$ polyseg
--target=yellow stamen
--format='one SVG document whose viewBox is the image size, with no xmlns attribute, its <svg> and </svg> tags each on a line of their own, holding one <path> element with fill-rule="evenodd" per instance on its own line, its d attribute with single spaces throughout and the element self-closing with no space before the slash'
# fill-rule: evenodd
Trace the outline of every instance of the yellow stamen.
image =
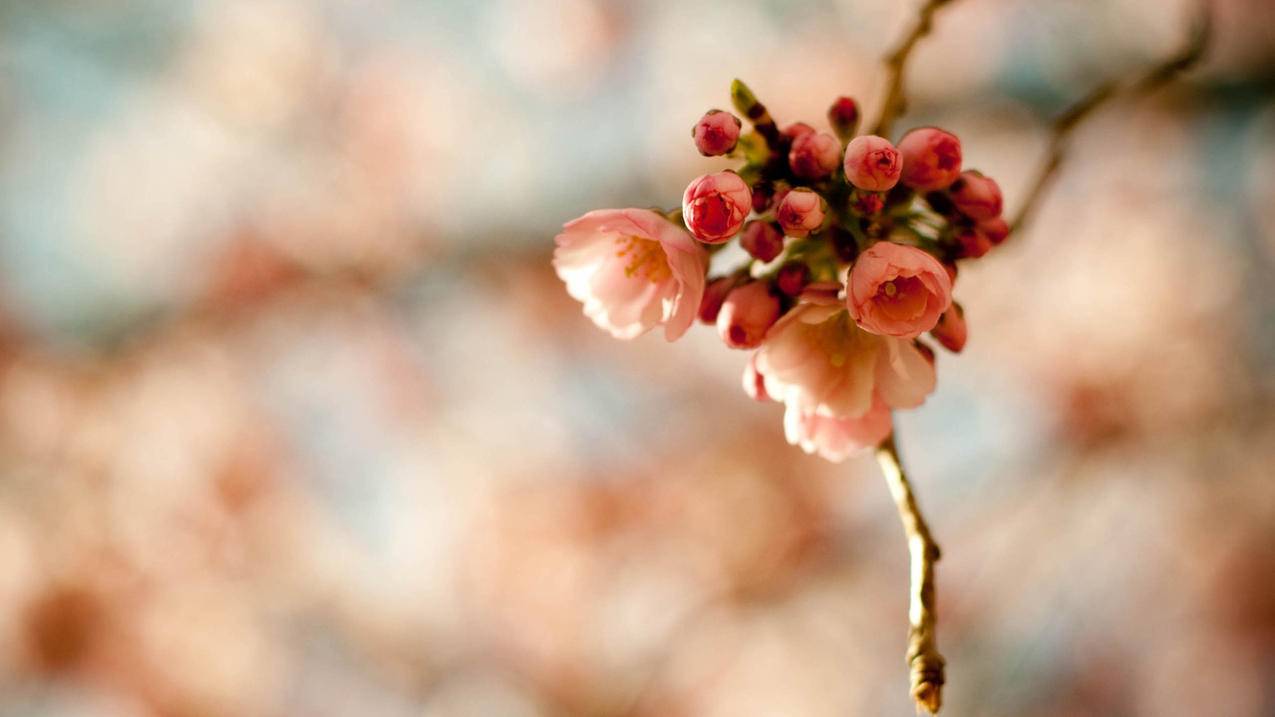
<svg viewBox="0 0 1275 717">
<path fill-rule="evenodd" d="M 663 282 L 672 275 L 663 249 L 659 242 L 636 236 L 621 236 L 616 239 L 617 250 L 615 254 L 617 258 L 629 258 L 625 270 L 626 277 L 632 278 L 637 277 L 656 284 Z"/>
</svg>

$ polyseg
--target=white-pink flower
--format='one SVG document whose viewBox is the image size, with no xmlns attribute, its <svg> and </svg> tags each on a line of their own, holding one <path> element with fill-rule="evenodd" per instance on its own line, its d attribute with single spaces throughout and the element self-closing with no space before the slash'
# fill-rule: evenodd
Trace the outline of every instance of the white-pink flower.
<svg viewBox="0 0 1275 717">
<path fill-rule="evenodd" d="M 554 268 L 566 285 L 569 294 L 584 304 L 584 314 L 618 339 L 632 339 L 661 324 L 665 325 L 665 339 L 672 341 L 683 335 L 696 316 L 704 291 L 708 257 L 706 251 L 684 229 L 650 209 L 596 209 L 564 225 L 564 230 L 555 237 Z"/>
<path fill-rule="evenodd" d="M 758 351 L 755 368 L 763 375 L 766 394 L 802 413 L 815 413 L 834 418 L 858 418 L 872 410 L 874 396 L 890 408 L 910 408 L 920 405 L 935 387 L 935 369 L 911 341 L 868 333 L 857 326 L 841 300 L 826 291 L 807 290 L 797 305 L 771 328 Z"/>
<path fill-rule="evenodd" d="M 786 407 L 784 422 L 786 439 L 790 444 L 799 446 L 808 454 L 816 454 L 829 461 L 840 462 L 858 453 L 874 448 L 890 435 L 893 427 L 889 407 L 878 398 L 864 415 L 856 418 L 835 418 L 814 412 L 803 411 L 791 403 Z"/>
</svg>

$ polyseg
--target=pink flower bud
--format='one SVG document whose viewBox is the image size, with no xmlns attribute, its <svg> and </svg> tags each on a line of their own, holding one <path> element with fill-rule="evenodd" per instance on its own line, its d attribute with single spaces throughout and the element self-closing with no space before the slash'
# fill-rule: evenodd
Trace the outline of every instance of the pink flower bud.
<svg viewBox="0 0 1275 717">
<path fill-rule="evenodd" d="M 955 136 L 938 128 L 926 127 L 912 130 L 903 137 L 898 146 L 903 162 L 901 178 L 904 184 L 920 191 L 931 191 L 944 188 L 953 183 L 960 174 L 962 158 L 960 140 Z"/>
<path fill-rule="evenodd" d="M 972 170 L 962 173 L 949 189 L 951 198 L 957 209 L 976 221 L 988 221 L 1000 216 L 1002 209 L 1002 193 L 997 183 L 992 179 Z"/>
<path fill-rule="evenodd" d="M 740 281 L 734 276 L 727 276 L 718 278 L 708 283 L 704 290 L 703 296 L 698 311 L 698 319 L 705 324 L 711 324 L 715 322 L 725 299 L 728 294 Z"/>
<path fill-rule="evenodd" d="M 820 179 L 832 173 L 836 168 L 841 158 L 841 146 L 838 140 L 830 134 L 812 131 L 800 135 L 793 140 L 789 156 L 789 163 L 795 175 L 807 179 Z"/>
<path fill-rule="evenodd" d="M 742 384 L 745 394 L 757 401 L 767 401 L 771 399 L 765 388 L 764 377 L 757 368 L 757 354 L 753 353 L 746 365 L 742 378 Z"/>
<path fill-rule="evenodd" d="M 740 246 L 755 258 L 763 262 L 769 262 L 776 258 L 782 252 L 784 244 L 784 234 L 770 222 L 752 221 L 746 224 L 740 240 Z"/>
<path fill-rule="evenodd" d="M 796 122 L 785 127 L 782 131 L 782 135 L 790 141 L 794 141 L 798 137 L 807 134 L 816 132 L 813 127 L 803 122 Z"/>
<path fill-rule="evenodd" d="M 776 276 L 776 285 L 780 292 L 789 297 L 798 297 L 810 281 L 810 269 L 806 264 L 797 262 L 789 262 L 782 267 Z"/>
<path fill-rule="evenodd" d="M 780 305 L 778 299 L 772 294 L 768 285 L 763 282 L 751 282 L 734 289 L 728 294 L 717 318 L 717 329 L 722 339 L 729 347 L 739 349 L 755 348 L 760 345 L 767 330 L 779 319 Z"/>
<path fill-rule="evenodd" d="M 959 258 L 978 258 L 984 256 L 991 249 L 993 245 L 989 238 L 976 228 L 964 228 L 956 236 L 960 246 Z"/>
<path fill-rule="evenodd" d="M 855 138 L 846 147 L 844 158 L 844 168 L 847 181 L 859 189 L 878 192 L 891 190 L 898 182 L 903 166 L 900 153 L 888 140 L 874 135 L 864 135 Z"/>
<path fill-rule="evenodd" d="M 739 232 L 752 207 L 751 193 L 749 187 L 739 175 L 729 170 L 698 177 L 688 185 L 683 197 L 683 220 L 690 231 L 698 240 L 711 244 L 723 243 Z"/>
<path fill-rule="evenodd" d="M 933 349 L 930 346 L 918 340 L 913 343 L 914 345 L 932 368 L 936 365 L 936 355 Z"/>
<path fill-rule="evenodd" d="M 853 137 L 858 127 L 860 116 L 859 107 L 851 97 L 841 96 L 830 107 L 827 114 L 829 123 L 838 137 L 844 140 Z"/>
<path fill-rule="evenodd" d="M 881 212 L 885 205 L 884 193 L 857 191 L 852 194 L 851 203 L 852 209 L 860 215 L 869 216 L 875 215 Z"/>
<path fill-rule="evenodd" d="M 914 338 L 934 327 L 941 316 L 951 305 L 951 284 L 947 272 L 936 258 L 921 249 L 888 241 L 880 241 L 865 250 L 855 262 L 848 277 L 846 303 L 850 314 L 862 329 L 875 334 L 903 338 Z"/>
<path fill-rule="evenodd" d="M 741 128 L 741 121 L 731 113 L 714 109 L 708 111 L 694 126 L 691 133 L 698 151 L 705 156 L 717 156 L 726 154 L 733 150 L 737 143 Z"/>
<path fill-rule="evenodd" d="M 768 182 L 759 182 L 752 187 L 752 205 L 753 211 L 759 214 L 765 212 L 770 204 L 774 194 L 774 187 Z"/>
<path fill-rule="evenodd" d="M 1002 217 L 997 217 L 992 219 L 978 222 L 976 226 L 979 231 L 990 241 L 992 245 L 999 245 L 1009 236 L 1010 229 L 1006 221 Z"/>
<path fill-rule="evenodd" d="M 958 303 L 953 303 L 950 309 L 943 313 L 935 327 L 930 331 L 931 335 L 950 351 L 957 354 L 962 350 L 967 340 L 967 326 L 965 321 L 962 307 Z"/>
<path fill-rule="evenodd" d="M 794 188 L 785 195 L 776 212 L 776 217 L 787 235 L 797 238 L 805 237 L 822 226 L 826 213 L 826 202 L 819 194 L 807 188 Z"/>
</svg>

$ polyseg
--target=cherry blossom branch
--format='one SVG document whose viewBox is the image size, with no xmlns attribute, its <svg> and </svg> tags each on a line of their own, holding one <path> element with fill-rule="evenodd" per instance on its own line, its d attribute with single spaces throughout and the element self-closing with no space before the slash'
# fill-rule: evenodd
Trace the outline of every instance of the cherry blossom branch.
<svg viewBox="0 0 1275 717">
<path fill-rule="evenodd" d="M 1018 211 L 1010 224 L 1011 235 L 1016 234 L 1031 216 L 1064 160 L 1071 136 L 1075 129 L 1101 106 L 1122 95 L 1133 97 L 1149 93 L 1171 81 L 1198 62 L 1207 50 L 1212 33 L 1212 14 L 1209 2 L 1200 2 L 1191 32 L 1182 48 L 1172 56 L 1130 81 L 1124 82 L 1113 80 L 1104 83 L 1061 113 L 1052 124 L 1051 137 L 1046 155 Z"/>
<path fill-rule="evenodd" d="M 888 138 L 894 120 L 906 110 L 906 99 L 904 95 L 904 86 L 906 65 L 911 53 L 920 40 L 929 34 L 932 28 L 934 15 L 940 8 L 954 0 L 927 0 L 919 11 L 914 25 L 899 43 L 885 58 L 886 68 L 888 74 L 885 98 L 881 107 L 879 117 L 870 133 Z"/>
<path fill-rule="evenodd" d="M 936 715 L 941 706 L 941 690 L 944 683 L 944 660 L 936 646 L 936 624 L 934 570 L 941 553 L 921 513 L 901 463 L 893 436 L 889 436 L 878 449 L 877 457 L 898 510 L 907 537 L 911 562 L 911 587 L 909 609 L 909 642 L 906 658 L 910 669 L 911 693 L 919 708 Z"/>
</svg>

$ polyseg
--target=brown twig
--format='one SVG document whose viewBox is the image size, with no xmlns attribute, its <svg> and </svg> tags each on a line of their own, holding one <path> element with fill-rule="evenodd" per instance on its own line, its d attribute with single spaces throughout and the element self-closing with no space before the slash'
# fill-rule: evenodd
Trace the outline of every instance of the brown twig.
<svg viewBox="0 0 1275 717">
<path fill-rule="evenodd" d="M 1024 225 L 1036 208 L 1046 189 L 1064 161 L 1070 138 L 1076 127 L 1106 103 L 1122 95 L 1137 96 L 1148 93 L 1164 85 L 1195 64 L 1207 50 L 1212 33 L 1212 16 L 1210 3 L 1202 1 L 1199 5 L 1195 22 L 1186 43 L 1176 54 L 1128 82 L 1110 81 L 1104 83 L 1061 113 L 1053 122 L 1048 150 L 1034 180 L 1029 186 L 1025 198 L 1010 225 L 1011 233 L 1015 233 Z"/>
<path fill-rule="evenodd" d="M 936 627 L 934 570 L 941 553 L 920 511 L 899 458 L 892 435 L 878 448 L 877 457 L 898 510 L 907 537 L 911 562 L 911 586 L 909 608 L 909 644 L 906 657 L 910 669 L 911 693 L 919 708 L 936 715 L 941 706 L 941 690 L 944 683 L 944 659 L 937 650 L 935 633 Z"/>
<path fill-rule="evenodd" d="M 940 8 L 954 0 L 927 0 L 919 11 L 914 25 L 901 41 L 885 58 L 888 75 L 885 98 L 881 107 L 879 117 L 870 133 L 887 138 L 895 120 L 906 109 L 906 100 L 904 94 L 905 70 L 910 54 L 921 39 L 928 35 L 932 28 L 934 15 Z"/>
</svg>

